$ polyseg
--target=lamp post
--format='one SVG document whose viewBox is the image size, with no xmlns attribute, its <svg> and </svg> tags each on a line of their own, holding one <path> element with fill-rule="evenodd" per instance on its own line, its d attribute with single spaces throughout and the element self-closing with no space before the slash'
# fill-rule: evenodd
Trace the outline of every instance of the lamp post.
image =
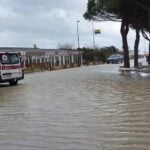
<svg viewBox="0 0 150 150">
<path fill-rule="evenodd" d="M 78 45 L 78 50 L 80 48 L 80 44 L 79 37 L 79 30 L 78 23 L 81 21 L 77 20 L 77 33 Z"/>
</svg>

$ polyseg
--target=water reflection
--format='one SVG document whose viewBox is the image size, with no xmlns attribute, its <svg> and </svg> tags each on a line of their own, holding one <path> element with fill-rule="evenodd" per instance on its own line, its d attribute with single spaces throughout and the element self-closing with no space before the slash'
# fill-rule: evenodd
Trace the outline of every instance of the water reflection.
<svg viewBox="0 0 150 150">
<path fill-rule="evenodd" d="M 116 71 L 118 68 L 111 65 L 104 65 L 102 66 L 94 66 L 48 72 L 31 74 L 27 75 L 24 81 L 21 82 L 18 86 L 10 87 L 6 85 L 0 87 L 0 149 L 4 150 L 6 149 L 17 150 L 15 149 L 32 150 L 50 149 L 69 150 L 118 150 L 122 149 L 127 150 L 148 150 L 150 146 L 149 142 L 150 136 L 150 101 L 149 103 L 150 95 L 150 84 L 149 79 L 145 79 L 139 80 L 128 77 L 120 76 L 118 72 Z"/>
</svg>

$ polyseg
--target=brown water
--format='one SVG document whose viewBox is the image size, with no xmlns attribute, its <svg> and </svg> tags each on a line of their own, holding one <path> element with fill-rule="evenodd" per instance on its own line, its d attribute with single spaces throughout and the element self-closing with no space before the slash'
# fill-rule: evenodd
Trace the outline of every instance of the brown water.
<svg viewBox="0 0 150 150">
<path fill-rule="evenodd" d="M 128 77 L 120 76 L 117 71 L 117 65 L 102 65 L 100 66 L 94 66 L 48 72 L 29 74 L 25 76 L 25 80 L 20 82 L 18 86 L 11 87 L 6 85 L 0 85 L 0 150 L 150 150 L 150 79 L 142 79 L 138 80 Z"/>
</svg>

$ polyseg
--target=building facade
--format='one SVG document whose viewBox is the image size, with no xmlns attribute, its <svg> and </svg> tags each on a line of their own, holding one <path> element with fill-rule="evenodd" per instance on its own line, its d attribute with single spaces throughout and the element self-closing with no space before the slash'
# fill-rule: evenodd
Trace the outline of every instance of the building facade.
<svg viewBox="0 0 150 150">
<path fill-rule="evenodd" d="M 25 60 L 27 69 L 32 69 L 30 70 L 34 71 L 36 67 L 37 68 L 43 70 L 52 70 L 66 68 L 81 66 L 82 64 L 82 52 L 77 50 L 63 49 L 49 49 L 31 48 L 22 48 L 16 47 L 18 48 L 8 47 L 0 47 L 0 51 L 23 51 L 26 53 Z"/>
</svg>

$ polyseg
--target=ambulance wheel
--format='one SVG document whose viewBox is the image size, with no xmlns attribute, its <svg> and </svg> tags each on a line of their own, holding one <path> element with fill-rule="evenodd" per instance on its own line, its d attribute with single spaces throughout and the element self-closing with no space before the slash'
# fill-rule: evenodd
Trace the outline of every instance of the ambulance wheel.
<svg viewBox="0 0 150 150">
<path fill-rule="evenodd" d="M 14 79 L 8 82 L 10 83 L 8 84 L 13 85 L 17 85 L 18 81 L 17 79 Z"/>
</svg>

